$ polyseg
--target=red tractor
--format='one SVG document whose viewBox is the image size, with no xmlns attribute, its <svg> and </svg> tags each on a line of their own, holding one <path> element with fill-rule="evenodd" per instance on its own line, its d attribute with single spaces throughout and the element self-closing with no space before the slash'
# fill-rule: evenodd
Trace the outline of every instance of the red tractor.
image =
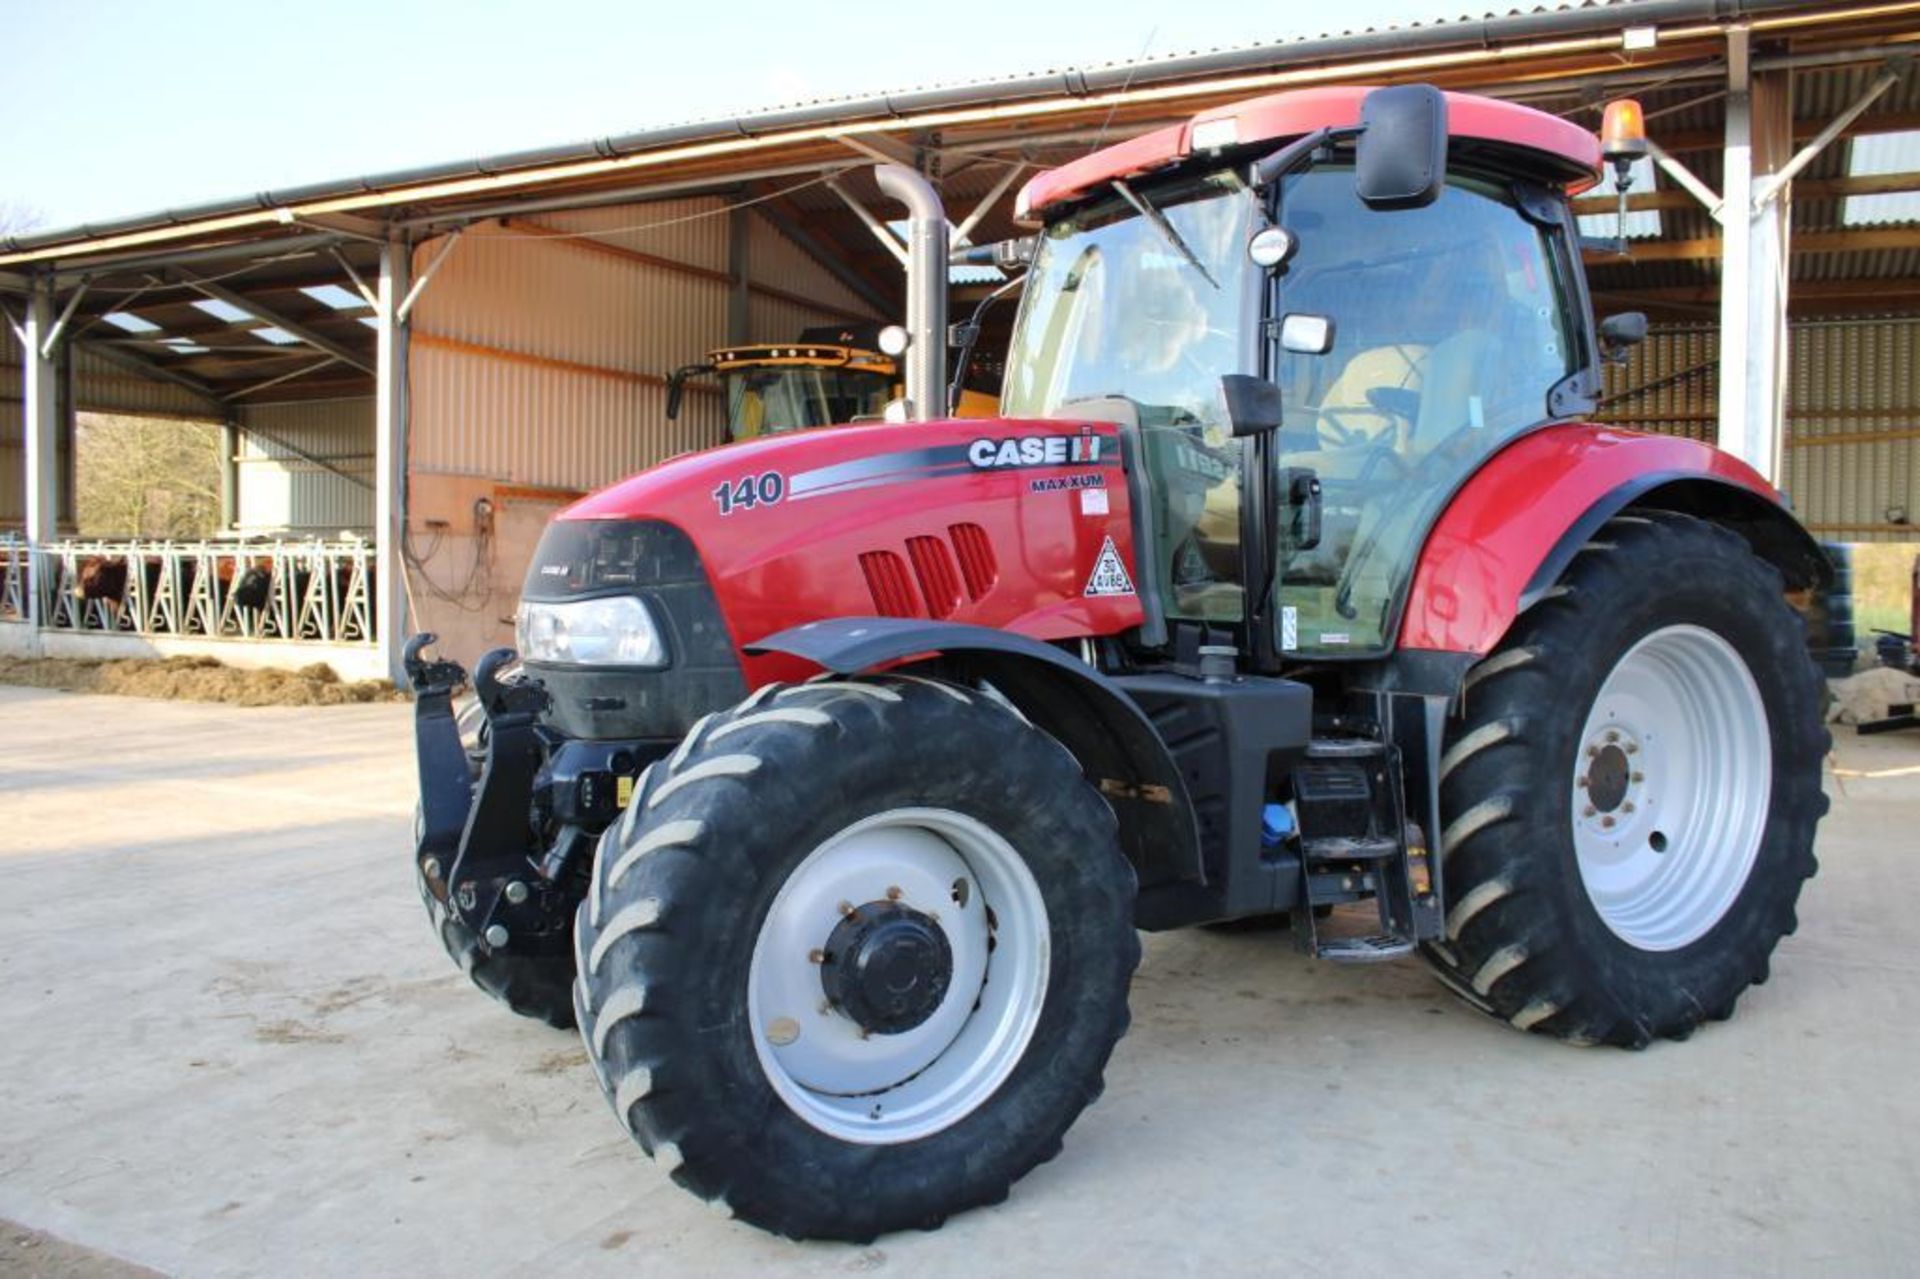
<svg viewBox="0 0 1920 1279">
<path fill-rule="evenodd" d="M 1575 125 L 1502 101 L 1405 87 L 1306 89 L 1210 111 L 1039 175 L 1023 191 L 1022 214 L 1040 221 L 1006 367 L 1002 420 L 940 420 L 788 434 L 676 459 L 586 498 L 550 524 L 526 578 L 518 647 L 483 657 L 471 680 L 488 720 L 483 752 L 463 750 L 449 703 L 466 674 L 410 641 L 422 799 L 415 865 L 442 937 L 478 983 L 519 1012 L 578 1029 L 618 1120 L 686 1189 L 784 1235 L 864 1240 L 992 1201 L 1059 1148 L 1124 1030 L 1140 930 L 1285 915 L 1306 952 L 1342 963 L 1421 955 L 1467 1003 L 1526 1032 L 1636 1048 L 1728 1016 L 1790 930 L 1824 806 L 1821 686 L 1785 591 L 1818 586 L 1825 559 L 1758 474 L 1704 444 L 1589 425 L 1604 359 L 1645 331 L 1637 315 L 1593 322 L 1568 195 L 1596 181 L 1601 145 Z M 897 168 L 880 176 L 914 211 L 908 398 L 923 420 L 944 397 L 946 224 L 926 184 Z"/>
</svg>

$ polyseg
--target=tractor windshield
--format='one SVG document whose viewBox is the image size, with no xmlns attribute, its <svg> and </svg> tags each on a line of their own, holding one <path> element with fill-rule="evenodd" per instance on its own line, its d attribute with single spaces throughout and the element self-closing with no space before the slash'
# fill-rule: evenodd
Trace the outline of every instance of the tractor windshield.
<svg viewBox="0 0 1920 1279">
<path fill-rule="evenodd" d="M 728 404 L 728 439 L 737 441 L 794 430 L 855 422 L 880 417 L 892 392 L 892 382 L 885 374 L 836 367 L 783 365 L 776 367 L 730 369 L 724 375 Z"/>
<path fill-rule="evenodd" d="M 1262 373 L 1283 390 L 1284 422 L 1273 447 L 1277 576 L 1271 584 L 1276 651 L 1313 656 L 1373 656 L 1389 648 L 1396 609 L 1431 521 L 1462 481 L 1506 440 L 1549 417 L 1550 390 L 1578 366 L 1569 261 L 1556 233 L 1523 215 L 1506 184 L 1455 174 L 1430 206 L 1381 212 L 1358 200 L 1351 165 L 1328 164 L 1285 178 L 1270 210 L 1294 236 L 1298 251 L 1257 288 L 1247 242 L 1261 224 L 1259 201 L 1230 170 L 1134 188 L 1115 182 L 1111 195 L 1050 224 L 1042 236 L 1008 358 L 1002 408 L 1011 416 L 1085 417 L 1139 425 L 1152 539 L 1139 556 L 1170 618 L 1231 622 L 1244 620 L 1240 470 L 1247 441 L 1230 437 L 1219 380 L 1229 372 Z M 1293 313 L 1328 320 L 1326 350 L 1283 350 L 1278 322 L 1248 335 L 1254 315 L 1273 322 Z M 1315 491 L 1317 479 L 1322 519 L 1284 506 Z"/>
<path fill-rule="evenodd" d="M 1246 244 L 1256 209 L 1252 195 L 1232 172 L 1225 171 L 1137 189 L 1123 188 L 1046 228 L 1030 275 L 1007 361 L 1000 409 L 1009 416 L 1082 417 L 1138 423 L 1149 473 L 1156 547 L 1143 549 L 1140 570 L 1153 573 L 1161 599 L 1175 616 L 1237 621 L 1243 614 L 1239 548 L 1239 454 L 1243 443 L 1229 434 L 1220 391 L 1220 375 L 1241 370 L 1244 359 L 1244 311 L 1248 300 Z"/>
</svg>

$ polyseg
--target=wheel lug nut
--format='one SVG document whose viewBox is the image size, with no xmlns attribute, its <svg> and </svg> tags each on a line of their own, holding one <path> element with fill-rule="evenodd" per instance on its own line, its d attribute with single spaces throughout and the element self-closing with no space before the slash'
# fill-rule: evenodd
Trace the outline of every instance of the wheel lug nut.
<svg viewBox="0 0 1920 1279">
<path fill-rule="evenodd" d="M 1582 789 L 1587 789 L 1589 785 L 1589 780 L 1586 776 L 1582 776 L 1576 781 L 1577 788 Z"/>
<path fill-rule="evenodd" d="M 1612 828 L 1615 824 L 1615 819 L 1610 815 L 1602 817 L 1601 822 L 1603 828 Z"/>
<path fill-rule="evenodd" d="M 903 890 L 897 886 L 890 886 L 886 891 L 886 898 L 890 901 L 899 901 L 903 896 Z"/>
<path fill-rule="evenodd" d="M 529 889 L 525 883 L 518 881 L 512 881 L 507 884 L 504 893 L 506 900 L 511 904 L 518 905 L 524 903 L 529 895 Z"/>
<path fill-rule="evenodd" d="M 777 1017 L 769 1022 L 766 1028 L 766 1039 L 775 1046 L 788 1046 L 799 1038 L 801 1031 L 798 1021 L 790 1017 Z"/>
<path fill-rule="evenodd" d="M 1589 746 L 1586 750 L 1586 756 L 1589 758 L 1595 758 L 1599 753 L 1599 748 L 1596 746 Z"/>
<path fill-rule="evenodd" d="M 1635 805 L 1630 801 L 1622 803 L 1622 810 L 1627 813 L 1631 813 L 1635 811 Z"/>
<path fill-rule="evenodd" d="M 503 925 L 495 924 L 488 927 L 485 932 L 485 940 L 490 947 L 497 949 L 504 947 L 509 939 L 509 932 Z"/>
<path fill-rule="evenodd" d="M 1594 816 L 1598 810 L 1593 805 L 1589 804 L 1583 808 L 1583 816 L 1590 817 Z"/>
<path fill-rule="evenodd" d="M 838 905 L 837 909 L 842 916 L 850 916 L 854 914 L 857 909 L 849 902 L 845 901 L 841 901 Z"/>
<path fill-rule="evenodd" d="M 1631 780 L 1635 783 L 1643 783 L 1645 780 L 1645 773 L 1636 771 L 1631 774 Z"/>
<path fill-rule="evenodd" d="M 1628 743 L 1625 748 L 1626 753 L 1629 755 L 1637 754 L 1639 747 L 1633 743 Z"/>
<path fill-rule="evenodd" d="M 823 964 L 826 960 L 826 953 L 823 949 L 817 948 L 810 950 L 808 955 L 809 961 L 815 964 Z"/>
<path fill-rule="evenodd" d="M 1616 730 L 1609 730 L 1606 734 L 1606 741 L 1611 744 L 1619 741 L 1620 735 Z"/>
</svg>

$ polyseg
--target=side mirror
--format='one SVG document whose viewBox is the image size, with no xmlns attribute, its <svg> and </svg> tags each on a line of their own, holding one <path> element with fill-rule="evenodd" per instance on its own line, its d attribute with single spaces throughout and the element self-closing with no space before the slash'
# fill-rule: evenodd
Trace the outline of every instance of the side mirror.
<svg viewBox="0 0 1920 1279">
<path fill-rule="evenodd" d="M 1638 312 L 1626 312 L 1608 316 L 1599 323 L 1598 332 L 1604 358 L 1615 361 L 1623 360 L 1627 349 L 1644 341 L 1648 332 L 1647 316 Z"/>
<path fill-rule="evenodd" d="M 1430 85 L 1404 85 L 1375 89 L 1364 98 L 1360 112 L 1363 130 L 1356 143 L 1355 184 L 1358 197 L 1371 208 L 1384 210 L 1426 207 L 1438 197 L 1444 183 L 1447 151 L 1447 102 L 1442 92 Z"/>
<path fill-rule="evenodd" d="M 1283 397 L 1278 385 L 1264 378 L 1242 374 L 1222 375 L 1221 386 L 1228 419 L 1233 437 L 1249 437 L 1277 429 L 1281 425 L 1283 416 Z"/>
<path fill-rule="evenodd" d="M 677 419 L 682 403 L 686 378 L 713 372 L 713 366 L 706 364 L 695 364 L 680 367 L 672 372 L 667 379 L 666 390 L 665 416 L 668 421 Z"/>
</svg>

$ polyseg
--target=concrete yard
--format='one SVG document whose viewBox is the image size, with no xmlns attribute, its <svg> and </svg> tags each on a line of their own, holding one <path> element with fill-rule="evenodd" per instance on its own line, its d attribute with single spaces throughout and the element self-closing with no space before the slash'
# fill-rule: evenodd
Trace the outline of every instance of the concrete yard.
<svg viewBox="0 0 1920 1279">
<path fill-rule="evenodd" d="M 1920 934 L 1904 896 L 1920 837 L 1920 734 L 1864 740 L 1841 728 L 1836 760 L 1843 774 L 1821 842 L 1823 870 L 1802 899 L 1802 926 L 1733 1021 L 1642 1053 L 1574 1049 L 1502 1028 L 1453 1001 L 1417 963 L 1343 970 L 1301 960 L 1282 934 L 1182 933 L 1149 938 L 1131 1034 L 1115 1055 L 1106 1095 L 1070 1133 L 1064 1155 L 1020 1183 L 1008 1204 L 866 1248 L 788 1243 L 718 1216 L 665 1180 L 609 1118 L 575 1037 L 516 1019 L 469 987 L 426 929 L 406 859 L 413 788 L 407 706 L 246 710 L 0 688 L 0 843 L 7 945 L 0 949 L 0 1219 L 169 1274 L 226 1275 L 1119 1274 L 1363 1273 L 1370 1275 L 1895 1275 L 1920 1268 L 1920 1092 L 1912 1086 L 1920 1004 L 1910 948 Z"/>
</svg>

